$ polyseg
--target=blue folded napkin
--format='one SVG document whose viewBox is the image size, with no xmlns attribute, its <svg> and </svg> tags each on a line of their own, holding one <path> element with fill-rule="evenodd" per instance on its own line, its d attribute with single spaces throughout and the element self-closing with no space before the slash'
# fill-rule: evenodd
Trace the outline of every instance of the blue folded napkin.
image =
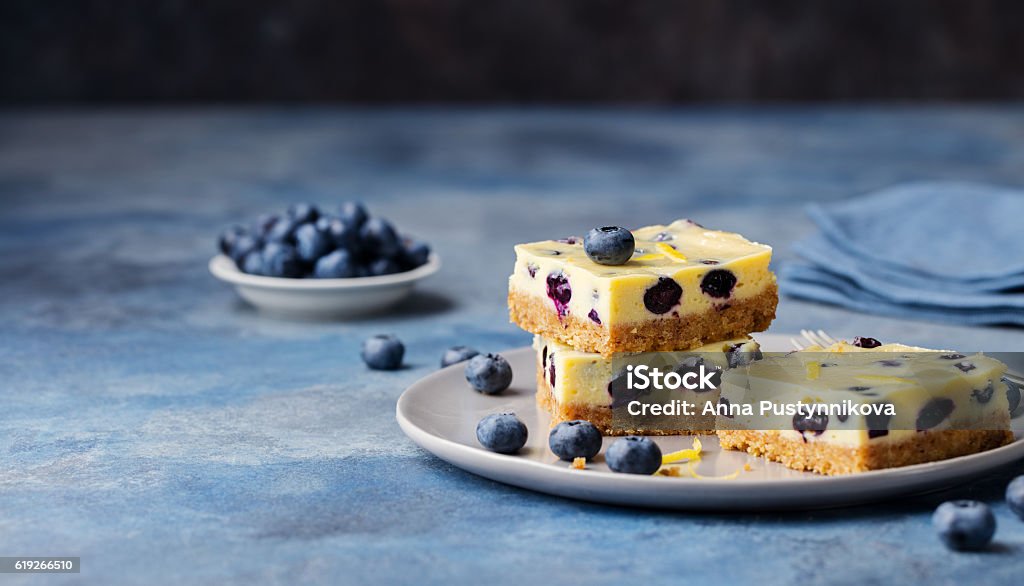
<svg viewBox="0 0 1024 586">
<path fill-rule="evenodd" d="M 915 317 L 971 325 L 1024 323 L 1024 191 L 976 184 L 943 182 L 903 184 L 836 204 L 809 206 L 808 213 L 821 232 L 793 245 L 801 260 L 782 264 L 779 283 L 784 294 L 845 306 L 862 311 L 902 317 Z"/>
</svg>

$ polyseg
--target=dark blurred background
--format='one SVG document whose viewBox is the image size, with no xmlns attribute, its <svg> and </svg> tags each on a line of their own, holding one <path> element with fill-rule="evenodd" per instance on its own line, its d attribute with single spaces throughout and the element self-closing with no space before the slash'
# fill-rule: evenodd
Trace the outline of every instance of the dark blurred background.
<svg viewBox="0 0 1024 586">
<path fill-rule="evenodd" d="M 3 104 L 109 102 L 423 102 L 668 103 L 702 101 L 939 100 L 992 100 L 1024 97 L 1024 2 L 1009 0 L 870 0 L 850 1 L 660 0 L 248 0 L 4 0 L 0 9 L 0 100 Z"/>
</svg>

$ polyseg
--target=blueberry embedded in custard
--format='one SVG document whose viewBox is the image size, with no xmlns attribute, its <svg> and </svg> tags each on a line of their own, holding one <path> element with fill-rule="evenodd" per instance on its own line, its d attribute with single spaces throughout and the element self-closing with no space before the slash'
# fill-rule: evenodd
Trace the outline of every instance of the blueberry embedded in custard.
<svg viewBox="0 0 1024 586">
<path fill-rule="evenodd" d="M 991 399 L 994 393 L 994 386 L 991 379 L 983 389 L 974 389 L 971 394 L 973 399 L 979 403 L 982 404 L 988 403 Z"/>
<path fill-rule="evenodd" d="M 547 276 L 547 294 L 554 304 L 559 317 L 564 317 L 568 312 L 568 305 L 572 295 L 572 290 L 567 278 L 561 273 L 554 273 Z"/>
<path fill-rule="evenodd" d="M 964 361 L 954 364 L 956 368 L 965 373 L 967 373 L 975 369 L 975 365 L 969 361 Z"/>
<path fill-rule="evenodd" d="M 829 419 L 828 414 L 822 413 L 807 414 L 805 413 L 798 413 L 793 416 L 792 425 L 795 431 L 799 432 L 804 442 L 807 442 L 807 433 L 809 432 L 816 436 L 821 436 L 828 427 Z"/>
<path fill-rule="evenodd" d="M 729 297 L 737 283 L 737 279 L 734 274 L 730 271 L 722 269 L 717 269 L 709 272 L 704 276 L 701 282 L 701 290 L 706 294 L 712 297 L 720 299 L 725 299 Z"/>
<path fill-rule="evenodd" d="M 950 416 L 955 408 L 955 404 L 953 400 L 948 398 L 936 398 L 928 402 L 919 412 L 916 422 L 917 431 L 924 431 L 938 426 Z"/>
<path fill-rule="evenodd" d="M 654 314 L 660 315 L 668 312 L 679 303 L 683 293 L 682 287 L 675 281 L 668 277 L 659 277 L 658 281 L 644 292 L 643 301 L 647 310 Z"/>
</svg>

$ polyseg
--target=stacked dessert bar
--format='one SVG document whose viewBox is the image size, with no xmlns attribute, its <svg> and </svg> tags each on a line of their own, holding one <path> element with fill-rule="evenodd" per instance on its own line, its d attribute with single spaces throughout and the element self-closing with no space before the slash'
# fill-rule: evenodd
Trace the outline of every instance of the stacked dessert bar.
<svg viewBox="0 0 1024 586">
<path fill-rule="evenodd" d="M 1007 365 L 981 354 L 968 355 L 896 344 L 872 343 L 866 347 L 840 341 L 828 347 L 811 347 L 784 357 L 773 356 L 731 376 L 722 386 L 720 400 L 733 405 L 766 401 L 780 405 L 804 404 L 839 407 L 842 402 L 860 407 L 861 413 L 782 414 L 774 420 L 765 416 L 719 415 L 716 427 L 721 447 L 763 456 L 797 470 L 808 470 L 824 474 L 843 474 L 936 461 L 996 448 L 1011 442 L 1010 415 L 1019 402 L 1019 390 L 1004 378 Z M 889 414 L 881 407 L 893 406 Z"/>
<path fill-rule="evenodd" d="M 669 225 L 651 226 L 632 231 L 635 242 L 634 254 L 625 264 L 610 266 L 593 262 L 584 251 L 582 238 L 571 238 L 518 245 L 516 265 L 508 284 L 511 322 L 534 334 L 537 357 L 537 401 L 550 413 L 552 425 L 565 420 L 588 419 L 606 434 L 644 433 L 651 434 L 681 433 L 678 429 L 630 429 L 612 424 L 613 406 L 623 398 L 616 395 L 622 364 L 643 362 L 650 353 L 686 351 L 698 353 L 723 369 L 736 362 L 737 355 L 757 352 L 756 343 L 747 335 L 767 329 L 774 317 L 778 299 L 775 275 L 769 270 L 771 247 L 746 240 L 739 234 L 710 230 L 688 220 L 679 220 Z M 713 420 L 702 428 L 714 430 Z M 702 431 L 700 424 L 689 431 Z"/>
</svg>

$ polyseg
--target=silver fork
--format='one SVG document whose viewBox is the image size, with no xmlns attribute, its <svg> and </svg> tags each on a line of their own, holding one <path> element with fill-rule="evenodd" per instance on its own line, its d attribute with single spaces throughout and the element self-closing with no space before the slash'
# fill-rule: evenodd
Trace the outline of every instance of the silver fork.
<svg viewBox="0 0 1024 586">
<path fill-rule="evenodd" d="M 803 339 L 791 338 L 791 343 L 796 350 L 802 350 L 807 347 L 814 345 L 824 347 L 837 343 L 838 341 L 823 330 L 812 331 L 804 329 L 800 332 Z"/>
</svg>

